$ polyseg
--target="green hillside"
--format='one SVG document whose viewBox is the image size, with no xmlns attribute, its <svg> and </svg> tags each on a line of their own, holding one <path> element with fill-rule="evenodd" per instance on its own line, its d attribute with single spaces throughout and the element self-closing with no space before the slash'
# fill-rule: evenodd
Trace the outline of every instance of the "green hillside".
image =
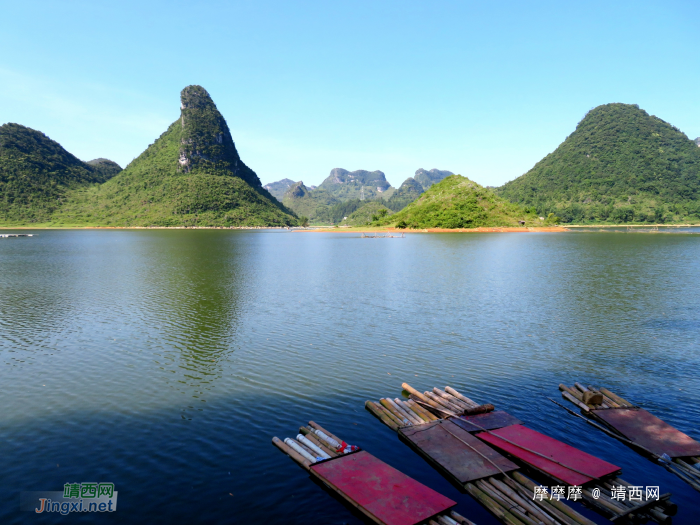
<svg viewBox="0 0 700 525">
<path fill-rule="evenodd" d="M 73 191 L 68 202 L 54 214 L 53 224 L 85 224 L 115 226 L 265 226 L 298 224 L 297 218 L 263 188 L 255 172 L 245 165 L 239 156 L 225 120 L 206 91 L 199 86 L 189 86 L 181 92 L 181 116 L 151 145 L 120 173 L 101 185 Z"/>
<path fill-rule="evenodd" d="M 424 191 L 423 186 L 417 181 L 414 178 L 410 177 L 403 182 L 402 184 L 385 202 L 386 207 L 395 212 L 399 211 L 418 198 Z"/>
<path fill-rule="evenodd" d="M 310 190 L 300 181 L 291 186 L 285 193 L 282 199 L 282 203 L 300 217 L 307 217 L 312 223 L 327 222 L 328 209 L 338 201 L 330 195 L 327 191 L 321 190 Z"/>
<path fill-rule="evenodd" d="M 466 228 L 508 226 L 518 226 L 523 220 L 527 226 L 542 224 L 533 213 L 496 195 L 492 190 L 485 188 L 461 175 L 452 175 L 433 185 L 415 201 L 399 212 L 376 221 L 375 225 L 387 225 L 417 229 L 426 228 Z"/>
<path fill-rule="evenodd" d="M 58 143 L 40 132 L 18 124 L 9 123 L 0 126 L 0 222 L 7 224 L 40 223 L 49 220 L 54 211 L 60 207 L 67 197 L 67 193 L 73 189 L 105 181 L 112 175 L 101 162 L 99 166 L 93 166 L 78 159 L 67 151 Z M 112 162 L 105 159 L 99 159 L 106 162 Z"/>
<path fill-rule="evenodd" d="M 587 114 L 574 131 L 558 148 L 535 165 L 529 172 L 497 189 L 499 195 L 526 206 L 534 206 L 541 216 L 554 212 L 564 222 L 582 223 L 593 222 L 623 223 L 628 222 L 674 222 L 686 220 L 697 221 L 700 217 L 700 148 L 677 128 L 633 105 L 616 103 L 596 107 Z"/>
<path fill-rule="evenodd" d="M 97 182 L 105 182 L 123 170 L 117 163 L 105 158 L 99 158 L 87 162 L 88 165 L 92 166 L 97 174 L 99 174 L 100 180 Z"/>
<path fill-rule="evenodd" d="M 372 201 L 366 202 L 360 207 L 348 216 L 346 220 L 342 221 L 342 225 L 355 226 L 362 226 L 369 225 L 373 222 L 392 214 L 394 213 L 379 201 Z"/>
</svg>

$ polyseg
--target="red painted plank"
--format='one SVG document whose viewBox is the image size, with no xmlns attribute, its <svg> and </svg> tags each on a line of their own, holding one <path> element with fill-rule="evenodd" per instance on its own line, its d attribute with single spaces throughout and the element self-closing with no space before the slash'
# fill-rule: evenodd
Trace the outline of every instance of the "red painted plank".
<svg viewBox="0 0 700 525">
<path fill-rule="evenodd" d="M 495 429 L 517 424 L 522 424 L 522 422 L 513 416 L 504 411 L 494 411 L 488 413 L 469 416 L 460 416 L 456 418 L 451 418 L 452 421 L 465 430 L 469 432 L 475 432 Z"/>
<path fill-rule="evenodd" d="M 442 471 L 455 482 L 463 485 L 468 482 L 498 474 L 502 471 L 506 472 L 518 469 L 515 464 L 469 433 L 453 423 L 453 419 L 441 420 L 431 424 L 414 427 L 405 427 L 398 431 L 411 447 Z"/>
<path fill-rule="evenodd" d="M 362 451 L 310 466 L 311 472 L 347 500 L 359 506 L 378 523 L 389 525 L 412 525 L 423 521 L 456 505 L 454 501 L 440 494 L 393 468 L 365 451 Z"/>
<path fill-rule="evenodd" d="M 550 437 L 520 425 L 514 425 L 494 430 L 489 433 L 484 432 L 477 434 L 479 438 L 503 450 L 568 485 L 580 485 L 618 471 L 620 467 L 611 464 Z M 543 454 L 547 459 L 526 450 L 521 447 Z M 518 445 L 514 445 L 496 437 L 500 436 Z"/>
<path fill-rule="evenodd" d="M 591 410 L 593 414 L 618 431 L 628 439 L 644 447 L 659 456 L 665 453 L 673 458 L 700 455 L 700 443 L 643 409 L 608 409 L 604 410 Z"/>
</svg>

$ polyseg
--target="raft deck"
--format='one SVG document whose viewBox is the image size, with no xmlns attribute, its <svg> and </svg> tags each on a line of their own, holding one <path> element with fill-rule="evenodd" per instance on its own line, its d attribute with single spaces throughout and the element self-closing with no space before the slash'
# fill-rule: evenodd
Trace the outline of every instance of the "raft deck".
<svg viewBox="0 0 700 525">
<path fill-rule="evenodd" d="M 587 421 L 606 433 L 628 445 L 639 453 L 658 463 L 700 492 L 700 443 L 652 414 L 605 388 L 587 387 L 577 382 L 573 386 L 559 385 L 563 398 L 580 408 Z"/>
<path fill-rule="evenodd" d="M 650 520 L 668 524 L 678 508 L 669 501 L 670 494 L 661 495 L 660 501 L 646 499 L 645 493 L 640 501 L 619 501 L 613 497 L 613 490 L 624 486 L 626 492 L 632 485 L 618 477 L 620 468 L 550 437 L 525 427 L 520 420 L 503 411 L 495 411 L 493 405 L 480 405 L 450 387 L 420 393 L 404 382 L 403 387 L 409 395 L 409 400 L 384 398 L 378 403 L 367 402 L 366 407 L 384 422 L 398 432 L 399 436 L 454 483 L 468 488 L 469 481 L 484 476 L 494 476 L 494 470 L 500 470 L 503 476 L 512 477 L 505 472 L 521 475 L 516 470 L 520 464 L 549 479 L 558 486 L 581 488 L 580 500 L 585 505 L 613 520 L 633 523 Z M 443 430 L 457 428 L 461 433 L 454 437 L 465 446 L 474 446 L 471 454 L 463 452 L 445 436 L 440 436 L 441 442 L 423 444 L 408 440 L 409 436 L 436 433 L 431 427 L 442 422 Z M 484 448 L 491 452 L 482 454 Z"/>
<path fill-rule="evenodd" d="M 313 422 L 307 427 L 302 427 L 296 439 L 288 438 L 283 441 L 275 437 L 273 443 L 309 472 L 311 476 L 343 499 L 348 506 L 359 511 L 374 523 L 388 525 L 412 525 L 422 523 L 434 525 L 474 525 L 472 522 L 452 510 L 457 503 L 395 469 L 367 452 L 356 447 L 350 447 L 343 441 Z"/>
<path fill-rule="evenodd" d="M 399 437 L 455 485 L 470 494 L 502 522 L 512 525 L 539 524 L 593 525 L 593 522 L 568 505 L 564 499 L 535 499 L 534 495 L 537 485 L 521 473 L 519 466 L 489 446 L 472 433 L 485 430 L 482 424 L 490 428 L 501 428 L 521 421 L 504 412 L 493 412 L 493 405 L 478 405 L 449 387 L 442 391 L 421 394 L 404 382 L 403 388 L 410 393 L 408 400 L 383 398 L 378 403 L 367 401 L 365 407 L 388 426 L 397 431 Z"/>
</svg>

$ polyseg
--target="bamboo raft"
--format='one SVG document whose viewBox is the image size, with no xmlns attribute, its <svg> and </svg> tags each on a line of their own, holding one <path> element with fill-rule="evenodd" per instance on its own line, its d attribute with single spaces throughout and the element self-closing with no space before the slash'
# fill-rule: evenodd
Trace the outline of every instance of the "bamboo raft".
<svg viewBox="0 0 700 525">
<path fill-rule="evenodd" d="M 605 388 L 587 387 L 577 382 L 571 388 L 562 384 L 558 385 L 563 398 L 580 408 L 587 422 L 612 437 L 628 445 L 642 455 L 661 465 L 700 492 L 700 443 L 644 410 Z M 581 416 L 563 406 L 569 412 L 577 417 Z"/>
<path fill-rule="evenodd" d="M 658 500 L 643 501 L 638 503 L 613 499 L 613 488 L 622 486 L 628 488 L 634 486 L 619 477 L 620 468 L 522 426 L 520 421 L 504 412 L 496 411 L 492 404 L 480 405 L 449 386 L 442 390 L 437 388 L 421 393 L 404 382 L 402 386 L 409 399 L 385 398 L 376 403 L 367 400 L 365 407 L 386 425 L 398 432 L 400 437 L 456 484 L 462 487 L 505 523 L 588 524 L 593 523 L 560 500 L 533 501 L 535 484 L 516 470 L 518 465 L 507 466 L 506 459 L 484 443 L 489 443 L 503 453 L 558 484 L 582 487 L 580 502 L 614 521 L 630 523 L 642 523 L 651 520 L 664 524 L 670 523 L 678 507 L 669 501 L 670 494 L 665 494 Z M 485 462 L 475 465 L 474 469 L 486 475 L 469 483 L 461 484 L 448 454 L 424 444 L 411 442 L 412 433 L 420 432 L 432 425 L 448 423 L 467 431 L 454 438 L 461 438 L 498 468 L 501 474 L 490 474 L 483 470 Z M 526 503 L 514 496 L 523 495 L 522 490 L 513 494 L 503 491 L 507 488 L 512 489 L 516 483 L 530 491 Z M 579 459 L 578 468 L 597 469 L 596 474 L 587 474 L 564 462 L 573 463 L 572 457 Z M 526 436 L 528 447 L 510 440 L 514 432 L 519 438 Z M 538 447 L 536 441 L 541 442 L 541 451 L 531 450 Z M 556 502 L 561 508 L 552 509 L 551 505 Z M 448 432 L 454 434 L 455 428 L 447 428 Z M 484 446 L 492 453 L 483 451 Z"/>
<path fill-rule="evenodd" d="M 362 233 L 361 238 L 405 238 L 405 234 L 403 233 L 400 235 L 391 235 L 393 234 L 381 235 L 377 234 L 369 235 Z"/>
<path fill-rule="evenodd" d="M 405 475 L 356 446 L 350 445 L 311 420 L 308 426 L 302 426 L 296 438 L 280 439 L 274 436 L 272 443 L 320 482 L 332 493 L 340 497 L 350 508 L 359 512 L 374 523 L 385 525 L 411 525 L 416 524 L 443 525 L 474 525 L 474 523 L 452 510 L 457 503 Z"/>
</svg>

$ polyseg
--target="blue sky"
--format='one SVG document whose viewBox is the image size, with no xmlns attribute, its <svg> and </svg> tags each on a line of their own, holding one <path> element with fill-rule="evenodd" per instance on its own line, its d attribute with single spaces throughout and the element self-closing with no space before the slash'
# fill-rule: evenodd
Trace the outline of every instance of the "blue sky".
<svg viewBox="0 0 700 525">
<path fill-rule="evenodd" d="M 108 157 L 126 166 L 179 117 L 179 91 L 188 84 L 200 84 L 208 90 L 228 122 L 242 158 L 267 183 L 286 177 L 318 185 L 333 168 L 382 170 L 396 187 L 419 168 L 449 169 L 487 185 L 499 185 L 522 174 L 563 141 L 589 109 L 608 102 L 633 103 L 677 126 L 692 139 L 700 134 L 700 2 L 539 2 L 403 1 L 302 2 L 147 2 L 46 2 L 27 0 L 4 3 L 0 34 L 0 123 L 15 122 L 43 131 L 81 159 Z"/>
</svg>

